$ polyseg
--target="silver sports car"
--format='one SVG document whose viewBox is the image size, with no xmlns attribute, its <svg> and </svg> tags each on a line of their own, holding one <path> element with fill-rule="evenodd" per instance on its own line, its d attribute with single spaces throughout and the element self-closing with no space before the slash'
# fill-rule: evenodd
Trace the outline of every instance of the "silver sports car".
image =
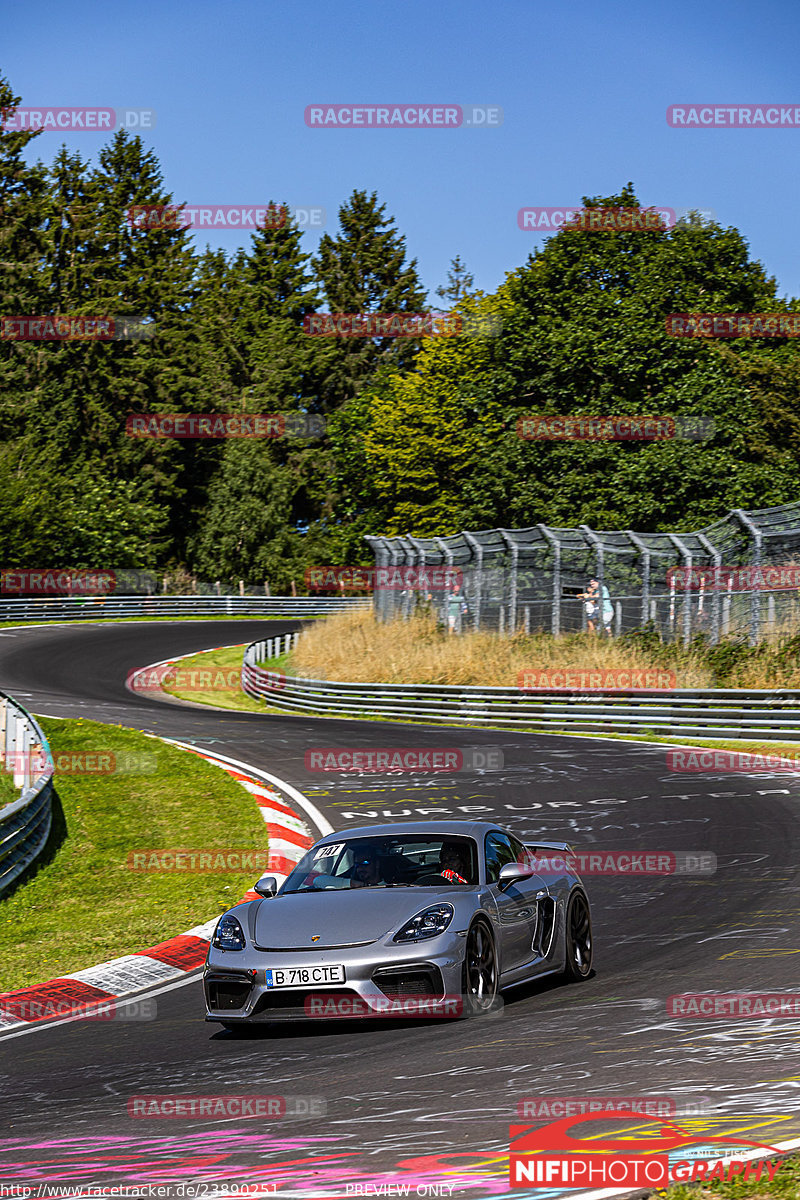
<svg viewBox="0 0 800 1200">
<path fill-rule="evenodd" d="M 526 845 L 494 823 L 464 821 L 430 821 L 367 826 L 328 835 L 313 846 L 280 887 L 273 876 L 263 876 L 254 887 L 261 898 L 239 904 L 220 917 L 210 946 L 204 974 L 207 1018 L 232 1029 L 253 1023 L 320 1016 L 476 1015 L 494 1008 L 500 989 L 554 973 L 575 981 L 588 977 L 593 962 L 590 907 L 581 879 L 569 866 L 570 847 L 564 842 L 540 841 Z"/>
</svg>

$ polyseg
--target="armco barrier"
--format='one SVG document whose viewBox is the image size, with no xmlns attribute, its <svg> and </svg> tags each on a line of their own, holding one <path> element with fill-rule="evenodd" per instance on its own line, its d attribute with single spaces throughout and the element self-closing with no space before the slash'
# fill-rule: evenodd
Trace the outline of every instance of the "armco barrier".
<svg viewBox="0 0 800 1200">
<path fill-rule="evenodd" d="M 210 596 L 165 596 L 75 597 L 63 597 L 24 599 L 0 599 L 0 621 L 95 620 L 128 617 L 178 617 L 212 615 L 244 615 L 289 618 L 323 615 L 356 607 L 371 607 L 373 601 L 367 597 L 297 597 Z"/>
<path fill-rule="evenodd" d="M 52 821 L 52 794 L 53 760 L 46 737 L 34 718 L 10 697 L 0 693 L 0 751 L 2 755 L 2 767 L 20 790 L 20 796 L 0 809 L 0 896 L 38 855 L 47 841 Z"/>
<path fill-rule="evenodd" d="M 432 723 L 521 727 L 530 730 L 628 734 L 659 734 L 672 737 L 701 738 L 724 737 L 800 741 L 800 691 L 779 689 L 752 691 L 676 689 L 664 695 L 598 692 L 589 696 L 558 692 L 529 694 L 517 688 L 343 683 L 305 678 L 279 677 L 258 663 L 264 652 L 264 643 L 252 643 L 245 652 L 242 669 L 242 689 L 250 695 L 267 700 L 271 707 L 329 714 L 379 715 L 391 719 Z"/>
</svg>

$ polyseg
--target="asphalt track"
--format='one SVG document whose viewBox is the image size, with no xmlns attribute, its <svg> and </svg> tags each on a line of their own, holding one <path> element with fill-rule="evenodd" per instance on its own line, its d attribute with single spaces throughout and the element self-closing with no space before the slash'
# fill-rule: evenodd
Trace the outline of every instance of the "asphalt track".
<svg viewBox="0 0 800 1200">
<path fill-rule="evenodd" d="M 478 1021 L 315 1023 L 236 1037 L 205 1023 L 198 978 L 157 994 L 157 1018 L 149 1023 L 80 1021 L 0 1037 L 0 1180 L 108 1185 L 206 1180 L 277 1183 L 309 1198 L 397 1180 L 469 1197 L 506 1193 L 503 1155 L 523 1097 L 668 1096 L 679 1105 L 706 1097 L 712 1114 L 755 1140 L 772 1143 L 800 1137 L 800 1082 L 797 1019 L 676 1019 L 667 1016 L 667 997 L 683 992 L 785 992 L 800 983 L 797 933 L 800 791 L 791 777 L 676 775 L 666 769 L 664 748 L 561 736 L 218 712 L 167 704 L 127 692 L 123 682 L 130 669 L 205 647 L 237 643 L 297 628 L 297 622 L 124 623 L 0 630 L 0 685 L 37 714 L 112 722 L 192 742 L 273 773 L 303 791 L 337 829 L 375 818 L 473 814 L 504 823 L 522 837 L 565 836 L 581 849 L 713 851 L 719 869 L 712 877 L 587 878 L 594 917 L 596 975 L 580 986 L 548 981 L 507 994 L 502 1014 Z M 501 771 L 446 776 L 321 778 L 304 770 L 304 752 L 317 747 L 501 747 L 506 762 Z M 277 1095 L 313 1097 L 326 1115 L 275 1120 L 133 1119 L 126 1114 L 127 1098 L 149 1093 L 191 1095 Z"/>
</svg>

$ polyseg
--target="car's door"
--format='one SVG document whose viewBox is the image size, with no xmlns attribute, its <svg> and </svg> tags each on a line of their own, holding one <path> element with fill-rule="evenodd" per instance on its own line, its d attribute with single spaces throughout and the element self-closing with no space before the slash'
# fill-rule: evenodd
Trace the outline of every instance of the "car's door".
<svg viewBox="0 0 800 1200">
<path fill-rule="evenodd" d="M 544 882 L 536 875 L 499 887 L 498 881 L 501 868 L 508 863 L 527 862 L 525 847 L 515 839 L 497 829 L 487 832 L 484 842 L 486 876 L 495 905 L 501 938 L 500 955 L 502 972 L 507 973 L 529 962 L 535 955 L 532 947 L 536 934 L 538 897 L 544 890 Z"/>
</svg>

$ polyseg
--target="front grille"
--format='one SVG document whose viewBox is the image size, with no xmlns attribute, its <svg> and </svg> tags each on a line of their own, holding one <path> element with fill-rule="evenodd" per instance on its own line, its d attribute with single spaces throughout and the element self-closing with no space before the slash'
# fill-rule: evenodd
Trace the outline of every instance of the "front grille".
<svg viewBox="0 0 800 1200">
<path fill-rule="evenodd" d="M 318 988 L 312 989 L 301 989 L 281 991 L 268 991 L 260 996 L 253 1010 L 252 1016 L 267 1013 L 274 1016 L 298 1017 L 315 1016 L 313 1012 L 306 1012 L 306 1002 L 308 998 L 324 999 L 342 997 L 353 999 L 360 999 L 354 990 L 346 988 Z"/>
<path fill-rule="evenodd" d="M 210 977 L 205 980 L 205 985 L 208 1004 L 209 1009 L 220 1011 L 239 1010 L 246 1004 L 251 990 L 251 980 L 241 978 L 218 978 Z"/>
<path fill-rule="evenodd" d="M 372 977 L 373 982 L 390 998 L 414 996 L 425 997 L 441 997 L 445 994 L 443 981 L 439 968 L 430 965 L 396 968 L 382 968 L 375 971 Z"/>
</svg>

